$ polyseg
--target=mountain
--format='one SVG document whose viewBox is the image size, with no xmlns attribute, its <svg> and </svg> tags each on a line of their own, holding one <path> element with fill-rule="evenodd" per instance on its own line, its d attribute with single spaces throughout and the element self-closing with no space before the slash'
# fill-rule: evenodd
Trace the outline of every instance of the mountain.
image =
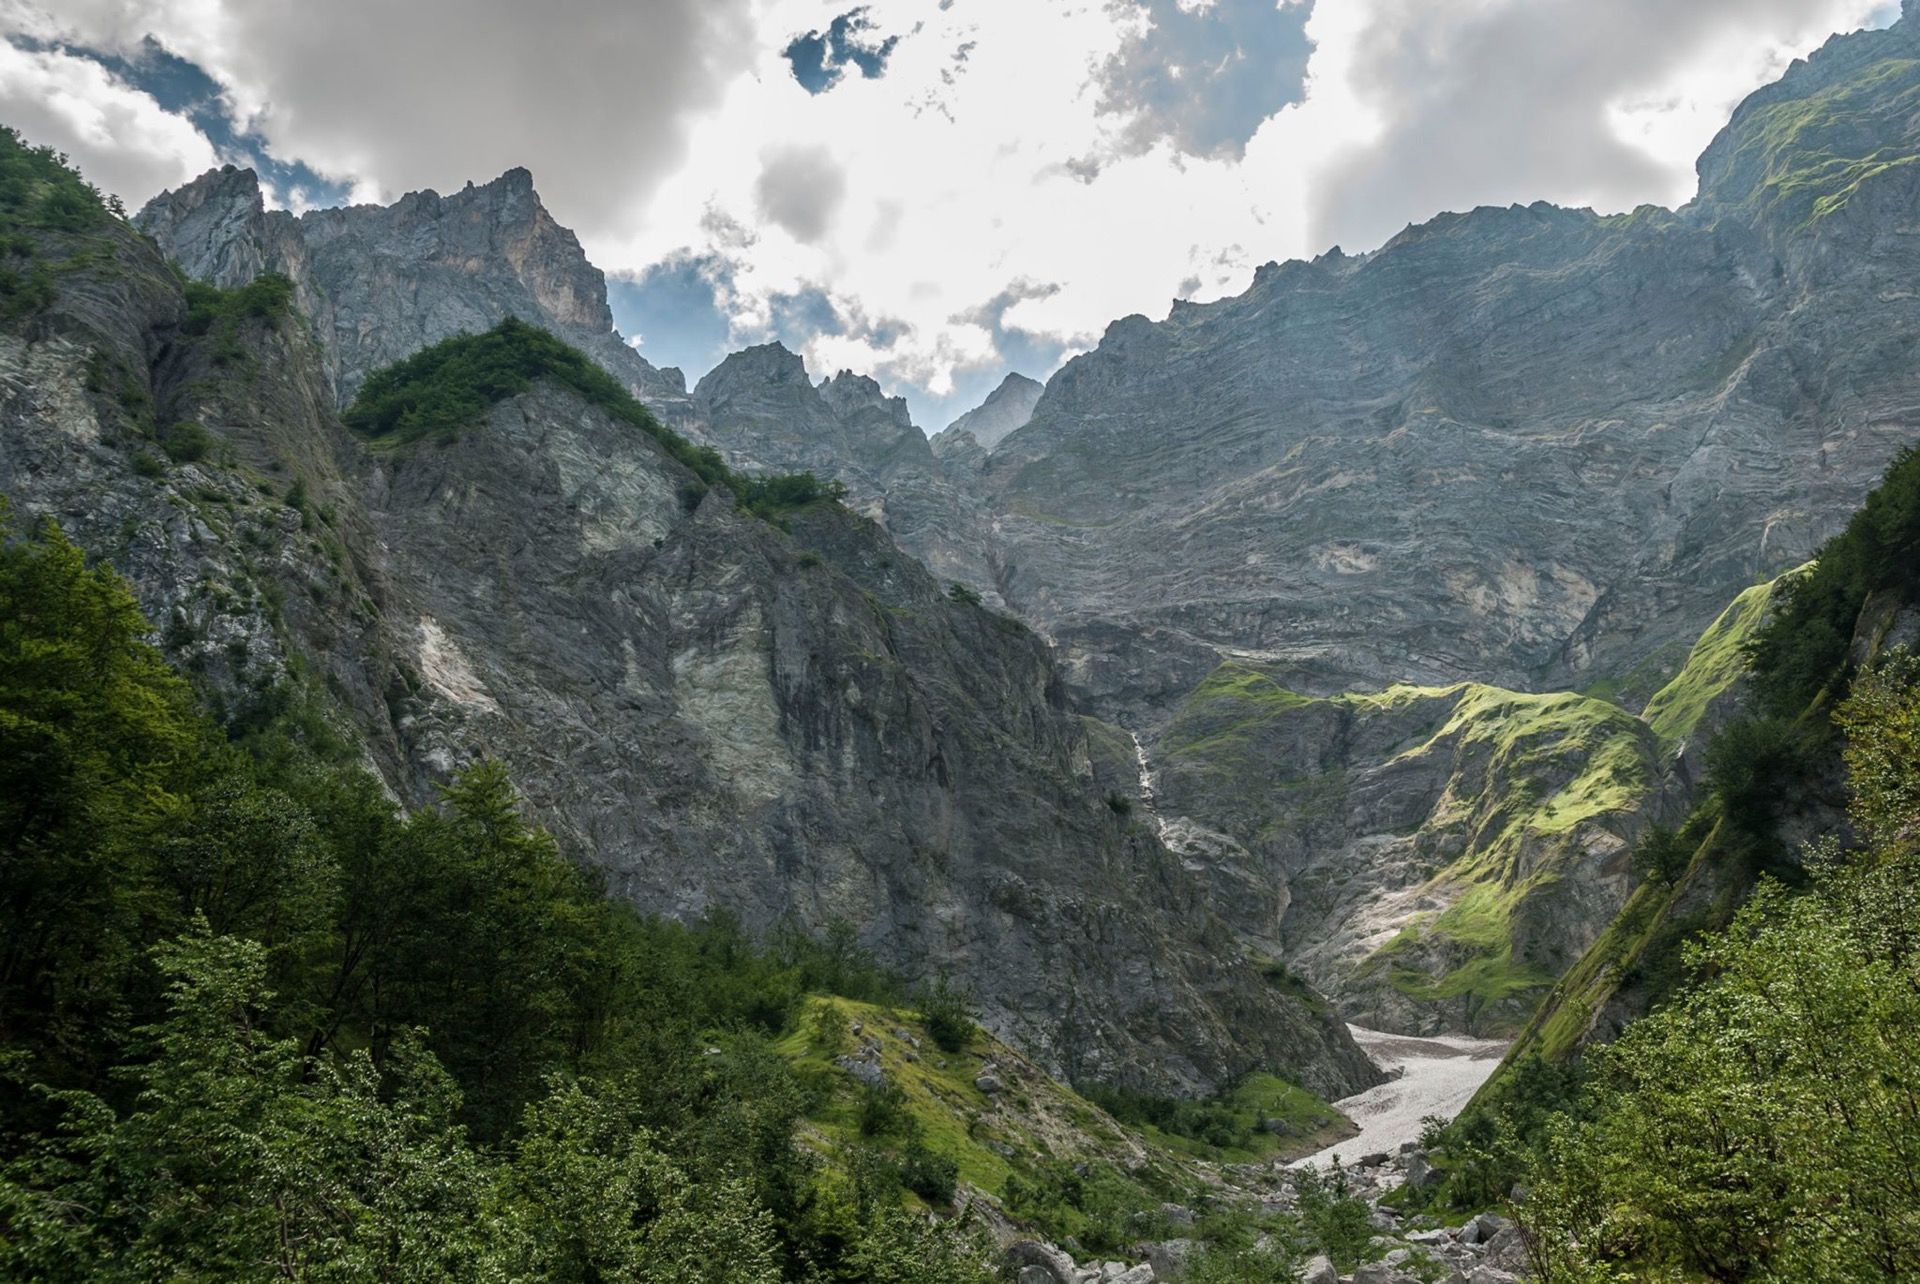
<svg viewBox="0 0 1920 1284">
<path fill-rule="evenodd" d="M 445 341 L 375 382 L 385 397 L 466 396 L 474 362 L 513 361 L 532 375 L 455 416 L 445 434 L 348 430 L 336 412 L 337 385 L 373 352 L 314 342 L 352 325 L 344 287 L 317 318 L 300 316 L 301 284 L 262 274 L 234 291 L 180 283 L 149 239 L 110 219 L 88 240 L 48 301 L 0 334 L 0 372 L 33 394 L 6 402 L 0 485 L 20 519 L 55 516 L 75 541 L 125 574 L 167 649 L 238 723 L 306 693 L 339 725 L 397 798 L 421 804 L 458 768 L 483 756 L 503 762 L 537 818 L 616 892 L 648 910 L 689 918 L 725 909 L 757 933 L 785 920 L 816 931 L 844 921 L 886 962 L 915 977 L 947 976 L 973 993 L 987 1022 L 1062 1075 L 1197 1089 L 1270 1065 L 1334 1097 L 1377 1077 L 1336 1019 L 1241 955 L 1178 860 L 1094 789 L 1085 740 L 1043 643 L 1016 621 L 954 598 L 872 523 L 825 500 L 751 513 L 733 501 L 748 483 L 715 471 L 591 366 L 524 325 Z M 819 394 L 831 409 L 877 431 L 892 413 L 866 381 L 848 378 Z M 421 302 L 447 281 L 437 260 L 386 268 Z M 511 179 L 465 196 L 528 210 Z"/>
<path fill-rule="evenodd" d="M 410 193 L 391 206 L 360 205 L 306 211 L 267 210 L 255 171 L 227 166 L 157 197 L 134 220 L 192 278 L 223 287 L 239 287 L 266 271 L 292 279 L 303 312 L 312 319 L 337 405 L 346 406 L 368 374 L 446 337 L 487 329 L 510 315 L 542 325 L 591 356 L 670 423 L 684 416 L 685 380 L 676 369 L 656 370 L 614 332 L 603 274 L 587 260 L 573 232 L 558 225 L 539 199 L 528 171 L 518 167 L 485 184 L 444 197 L 430 190 Z"/>
<path fill-rule="evenodd" d="M 514 174 L 453 197 L 411 196 L 390 209 L 259 215 L 256 184 L 217 174 L 153 203 L 139 222 L 194 274 L 229 281 L 279 263 L 324 313 L 322 350 L 347 354 L 364 331 L 409 351 L 447 332 L 416 318 L 519 313 L 577 344 L 677 428 L 744 470 L 810 471 L 847 486 L 847 503 L 941 581 L 955 581 L 1046 636 L 1086 745 L 1093 790 L 1133 798 L 1240 943 L 1285 962 L 1366 1019 L 1395 1030 L 1513 1031 L 1633 891 L 1626 855 L 1650 821 L 1674 816 L 1699 783 L 1698 746 L 1719 719 L 1763 594 L 1717 624 L 1730 602 L 1810 557 L 1913 434 L 1920 310 L 1887 282 L 1912 276 L 1920 18 L 1838 38 L 1745 102 L 1700 159 L 1701 193 L 1686 208 L 1604 216 L 1542 204 L 1441 215 L 1371 253 L 1263 266 L 1244 295 L 1121 321 L 1040 388 L 1015 376 L 931 443 L 874 381 L 845 370 L 821 382 L 777 343 L 733 354 L 689 392 L 634 373 L 639 358 L 613 335 L 596 274 Z M 352 252 L 384 264 L 414 312 L 301 266 L 288 229 L 316 256 L 333 224 L 359 229 Z M 486 270 L 447 271 L 443 247 L 482 200 L 508 230 L 469 257 Z"/>
<path fill-rule="evenodd" d="M 991 452 L 1010 434 L 1028 423 L 1045 386 L 1040 383 L 1016 372 L 1010 372 L 979 406 L 963 414 L 931 439 L 936 454 L 958 447 L 961 437 L 967 437 L 983 451 Z"/>
</svg>

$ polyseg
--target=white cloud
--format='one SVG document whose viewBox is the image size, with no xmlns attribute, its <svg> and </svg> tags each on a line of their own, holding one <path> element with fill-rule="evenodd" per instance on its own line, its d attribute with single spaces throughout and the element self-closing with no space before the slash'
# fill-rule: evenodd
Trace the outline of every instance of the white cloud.
<svg viewBox="0 0 1920 1284">
<path fill-rule="evenodd" d="M 183 118 L 166 113 L 151 96 L 125 85 L 96 62 L 55 50 L 30 51 L 0 41 L 0 119 L 20 131 L 32 143 L 54 146 L 66 153 L 96 186 L 136 204 L 219 163 L 212 145 Z"/>
</svg>

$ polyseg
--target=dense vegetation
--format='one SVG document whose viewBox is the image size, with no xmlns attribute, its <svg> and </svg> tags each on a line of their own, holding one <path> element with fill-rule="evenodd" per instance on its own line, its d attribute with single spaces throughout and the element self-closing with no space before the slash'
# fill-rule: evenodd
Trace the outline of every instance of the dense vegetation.
<svg viewBox="0 0 1920 1284">
<path fill-rule="evenodd" d="M 1910 598 L 1920 595 L 1920 448 L 1909 448 L 1894 461 L 1884 479 L 1841 533 L 1824 545 L 1813 568 L 1792 583 L 1770 619 L 1760 627 L 1749 647 L 1755 691 L 1764 714 L 1791 719 L 1845 680 L 1847 651 L 1858 616 L 1872 593 L 1890 589 Z"/>
<path fill-rule="evenodd" d="M 1610 1280 L 1632 1264 L 1642 1278 L 1825 1281 L 1913 1278 L 1920 1270 L 1920 1008 L 1920 700 L 1920 673 L 1908 657 L 1900 655 L 1860 677 L 1841 709 L 1856 825 L 1870 838 L 1868 849 L 1843 859 L 1830 839 L 1811 852 L 1812 889 L 1796 896 L 1775 882 L 1763 884 L 1726 931 L 1691 948 L 1689 961 L 1699 980 L 1672 1002 L 1632 1026 L 1595 1060 L 1580 1118 L 1556 1120 L 1548 1132 L 1537 1185 L 1521 1208 L 1538 1237 L 1539 1266 L 1545 1280 Z"/>
<path fill-rule="evenodd" d="M 723 919 L 693 929 L 647 919 L 606 898 L 521 815 L 502 771 L 482 764 L 453 782 L 442 806 L 404 815 L 324 737 L 282 720 L 235 744 L 198 712 L 189 689 L 141 639 L 147 628 L 122 583 L 48 527 L 0 545 L 0 1086 L 0 1277 L 48 1280 L 313 1278 L 778 1279 L 962 1280 L 982 1277 L 968 1242 L 905 1210 L 903 1182 L 941 1194 L 937 1156 L 917 1155 L 913 1171 L 879 1146 L 823 1163 L 794 1142 L 808 1092 L 770 1045 L 811 989 L 898 994 L 845 935 L 819 944 L 791 932 L 758 950 Z"/>
<path fill-rule="evenodd" d="M 53 301 L 56 265 L 39 254 L 33 233 L 73 233 L 90 231 L 119 211 L 117 201 L 108 201 L 68 165 L 66 157 L 50 148 L 29 146 L 12 128 L 0 125 L 0 323 L 10 323 L 35 312 Z"/>
<path fill-rule="evenodd" d="M 541 379 L 569 390 L 592 406 L 650 436 L 674 459 L 694 474 L 700 488 L 723 485 L 747 511 L 770 521 L 813 504 L 838 500 L 845 492 L 838 483 L 823 483 L 810 473 L 754 477 L 733 473 L 713 448 L 693 445 L 669 429 L 597 364 L 545 330 L 509 317 L 484 334 L 455 336 L 370 375 L 343 416 L 348 426 L 378 441 L 399 445 L 428 440 L 447 442 L 479 420 L 493 404 L 525 392 Z"/>
<path fill-rule="evenodd" d="M 1748 647 L 1757 712 L 1728 726 L 1708 748 L 1705 796 L 1681 828 L 1650 827 L 1633 855 L 1645 882 L 1591 956 L 1609 956 L 1609 938 L 1639 943 L 1611 954 L 1614 983 L 1635 983 L 1655 1006 L 1613 1044 L 1572 1063 L 1552 1027 L 1580 1014 L 1570 1000 L 1529 1030 L 1524 1050 L 1455 1123 L 1430 1135 L 1446 1179 L 1428 1198 L 1459 1207 L 1483 1207 L 1530 1187 L 1516 1211 L 1533 1232 L 1537 1272 L 1551 1282 L 1632 1279 L 1842 1281 L 1907 1278 L 1920 1269 L 1920 1093 L 1912 1056 L 1920 1032 L 1920 665 L 1901 650 L 1858 672 L 1848 658 L 1856 620 L 1877 592 L 1910 607 L 1920 596 L 1920 456 L 1907 451 L 1815 566 L 1791 584 Z M 1844 765 L 1854 850 L 1829 837 L 1792 852 L 1779 836 L 1781 816 L 1819 796 L 1824 778 Z"/>
</svg>

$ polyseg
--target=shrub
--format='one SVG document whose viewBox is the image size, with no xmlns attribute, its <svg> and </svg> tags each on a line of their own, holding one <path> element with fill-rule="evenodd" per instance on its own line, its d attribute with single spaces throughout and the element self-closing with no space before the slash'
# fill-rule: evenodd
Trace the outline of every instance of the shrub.
<svg viewBox="0 0 1920 1284">
<path fill-rule="evenodd" d="M 861 1136 L 872 1138 L 888 1136 L 899 1133 L 911 1123 L 911 1117 L 907 1111 L 905 1093 L 891 1081 L 883 1080 L 865 1087 L 861 1094 L 857 1111 L 857 1126 Z"/>
<path fill-rule="evenodd" d="M 943 977 L 923 989 L 918 998 L 921 1013 L 930 1037 L 939 1048 L 950 1053 L 960 1053 L 976 1034 L 970 998 L 964 990 L 951 984 Z"/>
<path fill-rule="evenodd" d="M 148 478 L 157 478 L 165 475 L 166 467 L 161 461 L 149 452 L 139 451 L 132 456 L 131 465 L 136 475 Z"/>
<path fill-rule="evenodd" d="M 900 1181 L 903 1186 L 934 1206 L 952 1203 L 957 1188 L 959 1168 L 955 1160 L 926 1148 L 916 1137 L 904 1149 L 900 1163 Z"/>
<path fill-rule="evenodd" d="M 182 421 L 169 428 L 162 439 L 162 448 L 170 459 L 177 463 L 193 462 L 203 459 L 213 445 L 213 437 L 203 425 L 194 421 Z"/>
<path fill-rule="evenodd" d="M 1674 829 L 1657 823 L 1650 826 L 1637 843 L 1631 857 L 1632 869 L 1643 879 L 1654 881 L 1665 887 L 1672 887 L 1685 872 L 1691 860 L 1692 848 Z"/>
<path fill-rule="evenodd" d="M 954 602 L 966 605 L 977 606 L 982 605 L 982 599 L 979 593 L 961 582 L 954 581 L 949 584 L 947 595 Z"/>
</svg>

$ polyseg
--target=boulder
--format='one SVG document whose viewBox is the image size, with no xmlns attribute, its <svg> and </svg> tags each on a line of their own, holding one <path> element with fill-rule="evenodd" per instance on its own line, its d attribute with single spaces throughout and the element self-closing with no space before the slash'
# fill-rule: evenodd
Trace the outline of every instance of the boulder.
<svg viewBox="0 0 1920 1284">
<path fill-rule="evenodd" d="M 1482 1264 L 1498 1268 L 1516 1274 L 1523 1274 L 1528 1268 L 1530 1263 L 1525 1236 L 1518 1227 L 1510 1224 L 1487 1239 Z"/>
<path fill-rule="evenodd" d="M 1192 1260 L 1195 1249 L 1194 1241 L 1185 1237 L 1146 1244 L 1144 1252 L 1148 1262 L 1153 1268 L 1156 1280 L 1176 1280 L 1183 1274 Z"/>
<path fill-rule="evenodd" d="M 1300 1278 L 1300 1284 L 1339 1284 L 1339 1276 L 1328 1258 L 1322 1254 L 1308 1260 Z"/>
<path fill-rule="evenodd" d="M 1382 1261 L 1364 1264 L 1357 1269 L 1352 1277 L 1352 1284 L 1419 1284 L 1417 1278 L 1400 1270 L 1395 1266 Z"/>
<path fill-rule="evenodd" d="M 1492 1240 L 1499 1232 L 1513 1226 L 1511 1220 L 1498 1214 L 1490 1212 L 1482 1212 L 1466 1223 L 1461 1232 L 1461 1239 L 1468 1244 L 1479 1244 Z"/>
<path fill-rule="evenodd" d="M 1071 1256 L 1055 1246 L 1036 1240 L 1019 1240 L 1007 1246 L 1003 1254 L 1003 1262 L 1011 1270 L 1016 1270 L 1019 1284 L 1078 1284 L 1081 1275 Z M 1028 1274 L 1036 1270 L 1042 1273 L 1039 1277 Z"/>
</svg>

